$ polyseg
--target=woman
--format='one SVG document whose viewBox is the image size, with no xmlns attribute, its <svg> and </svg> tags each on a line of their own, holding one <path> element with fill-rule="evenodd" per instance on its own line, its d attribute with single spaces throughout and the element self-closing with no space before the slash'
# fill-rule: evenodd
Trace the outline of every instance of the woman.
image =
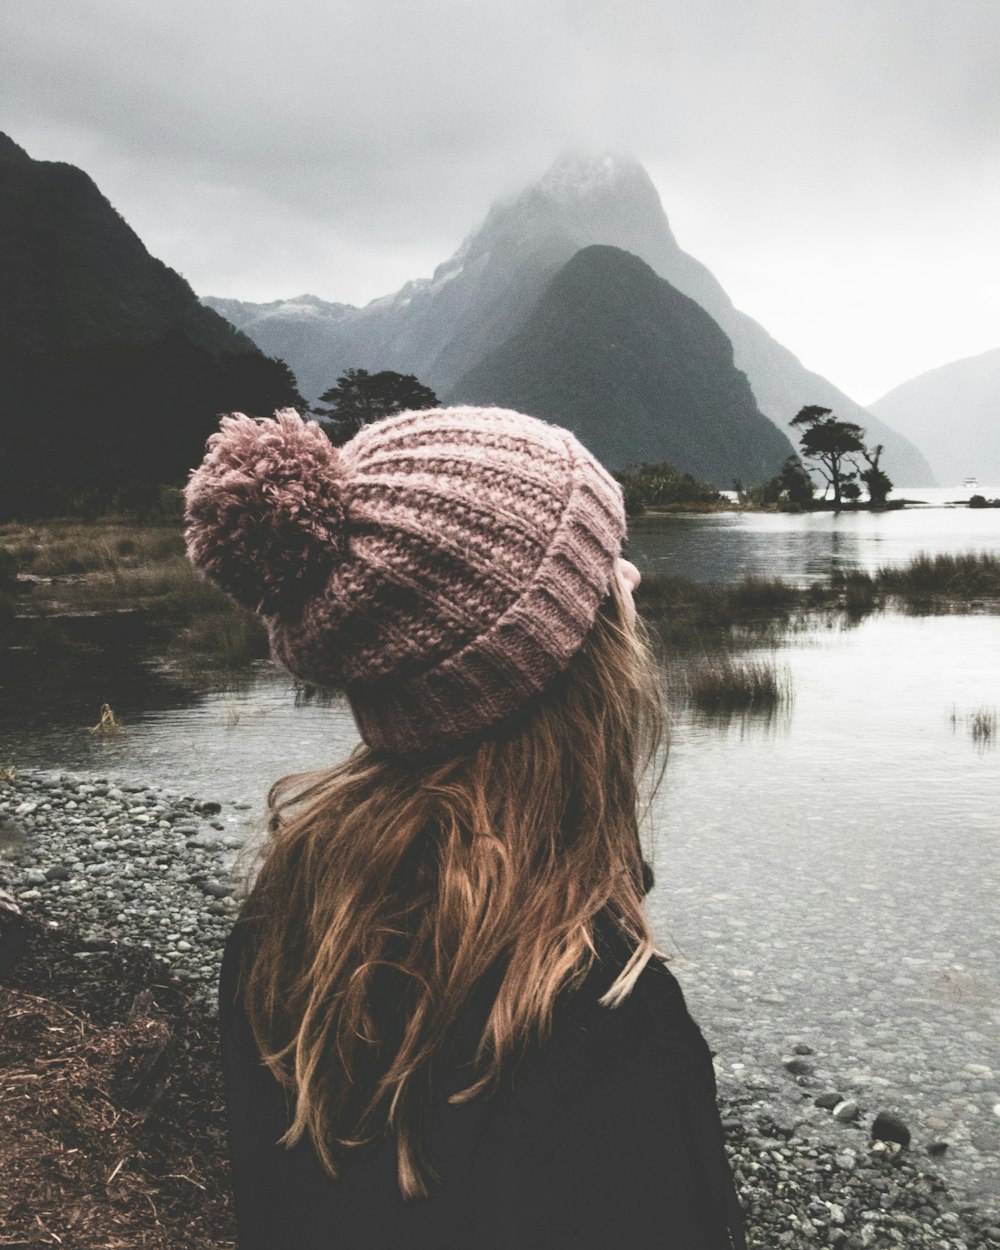
<svg viewBox="0 0 1000 1250">
<path fill-rule="evenodd" d="M 266 421 L 227 417 L 187 488 L 188 552 L 195 565 L 266 621 L 275 658 L 305 682 L 345 692 L 364 743 L 339 767 L 279 783 L 272 791 L 270 832 L 252 888 L 225 950 L 220 986 L 221 1031 L 240 1250 L 519 1250 L 623 1246 L 715 1250 L 744 1244 L 719 1126 L 711 1056 L 654 944 L 641 904 L 650 881 L 637 834 L 637 777 L 654 757 L 660 724 L 656 679 L 630 601 L 639 573 L 619 555 L 626 525 L 619 486 L 569 432 L 506 409 L 451 408 L 401 414 L 367 426 L 340 450 L 289 409 Z"/>
</svg>

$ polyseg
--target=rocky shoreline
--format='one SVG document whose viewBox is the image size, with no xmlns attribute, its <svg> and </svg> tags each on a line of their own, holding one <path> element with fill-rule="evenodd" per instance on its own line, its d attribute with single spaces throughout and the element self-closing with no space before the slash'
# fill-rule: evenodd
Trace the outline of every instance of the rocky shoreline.
<svg viewBox="0 0 1000 1250">
<path fill-rule="evenodd" d="M 214 1001 L 222 948 L 238 909 L 238 880 L 230 874 L 230 865 L 242 840 L 220 818 L 222 804 L 148 787 L 62 772 L 37 772 L 19 774 L 14 785 L 0 788 L 0 886 L 11 892 L 23 910 L 39 904 L 50 918 L 78 927 L 83 939 L 79 958 L 88 958 L 118 941 L 148 949 L 180 978 L 193 981 L 206 1001 Z"/>
<path fill-rule="evenodd" d="M 238 908 L 242 884 L 232 865 L 249 809 L 163 791 L 155 787 L 119 784 L 107 778 L 55 772 L 26 772 L 0 787 L 0 886 L 22 911 L 54 929 L 69 930 L 76 936 L 74 958 L 91 963 L 106 954 L 130 947 L 145 948 L 211 1019 L 222 947 Z M 799 1054 L 775 1057 L 775 1066 L 802 1086 L 803 1114 L 777 1111 L 751 1080 L 734 1079 L 729 1066 L 719 1063 L 720 1102 L 740 1198 L 747 1213 L 750 1244 L 753 1248 L 829 1246 L 850 1250 L 899 1246 L 922 1250 L 981 1250 L 1000 1246 L 1000 1213 L 956 1203 L 934 1170 L 934 1156 L 909 1143 L 909 1129 L 892 1115 L 876 1118 L 846 1098 L 837 1100 L 809 1088 L 810 1059 L 804 1046 Z M 940 1154 L 946 1142 L 930 1144 Z"/>
</svg>

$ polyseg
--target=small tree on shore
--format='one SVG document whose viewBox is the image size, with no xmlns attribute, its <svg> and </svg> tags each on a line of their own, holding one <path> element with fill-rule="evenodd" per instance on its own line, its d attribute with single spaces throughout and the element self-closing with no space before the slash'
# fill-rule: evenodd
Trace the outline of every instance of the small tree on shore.
<svg viewBox="0 0 1000 1250">
<path fill-rule="evenodd" d="M 630 516 L 640 515 L 647 506 L 659 506 L 688 503 L 717 503 L 720 498 L 719 492 L 712 486 L 698 480 L 688 473 L 681 473 L 669 462 L 646 463 L 613 472 L 622 487 L 626 512 Z"/>
<path fill-rule="evenodd" d="M 860 471 L 860 477 L 868 490 L 871 507 L 884 507 L 889 493 L 893 487 L 892 481 L 880 466 L 879 461 L 884 448 L 879 444 L 873 449 L 864 449 L 861 453 L 866 462 L 868 467 Z"/>
<path fill-rule="evenodd" d="M 784 461 L 780 473 L 761 483 L 745 487 L 738 478 L 733 483 L 741 504 L 759 507 L 774 505 L 793 508 L 800 508 L 812 502 L 814 495 L 813 482 L 797 455 L 791 454 Z"/>
<path fill-rule="evenodd" d="M 824 478 L 828 489 L 832 487 L 836 511 L 841 509 L 847 484 L 857 481 L 857 466 L 852 457 L 865 453 L 865 429 L 854 423 L 835 420 L 829 408 L 812 405 L 802 408 L 790 424 L 801 430 L 800 439 L 801 453 L 804 459 L 811 462 Z"/>
<path fill-rule="evenodd" d="M 372 374 L 363 369 L 351 368 L 338 378 L 335 385 L 322 394 L 313 412 L 323 419 L 328 436 L 336 446 L 343 445 L 368 423 L 406 410 L 436 407 L 440 403 L 436 394 L 413 375 L 406 375 L 387 370 Z"/>
</svg>

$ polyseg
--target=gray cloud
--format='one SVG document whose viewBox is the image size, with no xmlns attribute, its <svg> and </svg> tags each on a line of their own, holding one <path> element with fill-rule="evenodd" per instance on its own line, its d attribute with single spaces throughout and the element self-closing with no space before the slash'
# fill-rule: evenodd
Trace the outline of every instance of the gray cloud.
<svg viewBox="0 0 1000 1250">
<path fill-rule="evenodd" d="M 260 299 L 311 290 L 329 298 L 368 299 L 431 267 L 451 251 L 497 196 L 539 173 L 559 151 L 573 146 L 626 148 L 648 163 L 684 243 L 733 284 L 739 301 L 768 325 L 769 308 L 802 303 L 780 254 L 813 257 L 822 281 L 825 257 L 856 239 L 862 252 L 896 225 L 909 237 L 934 239 L 962 225 L 961 205 L 971 207 L 964 245 L 988 249 L 1000 203 L 996 145 L 1000 127 L 1000 6 L 993 0 L 630 0 L 628 5 L 582 0 L 302 0 L 280 7 L 262 0 L 176 0 L 153 6 L 125 0 L 65 0 L 56 7 L 9 0 L 0 17 L 0 123 L 35 156 L 83 165 L 150 246 L 202 291 Z M 765 266 L 786 292 L 767 293 Z"/>
</svg>

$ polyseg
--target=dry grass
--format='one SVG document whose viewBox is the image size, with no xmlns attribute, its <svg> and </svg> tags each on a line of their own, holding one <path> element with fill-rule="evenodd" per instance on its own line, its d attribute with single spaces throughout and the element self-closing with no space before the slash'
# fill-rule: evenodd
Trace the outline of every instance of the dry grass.
<svg viewBox="0 0 1000 1250">
<path fill-rule="evenodd" d="M 0 548 L 13 552 L 21 572 L 53 580 L 51 584 L 35 586 L 21 601 L 30 614 L 51 620 L 78 614 L 143 613 L 149 624 L 148 631 L 171 665 L 181 668 L 235 670 L 267 655 L 266 635 L 261 623 L 196 574 L 185 557 L 181 525 L 140 525 L 118 521 L 96 522 L 55 521 L 0 526 Z"/>
<path fill-rule="evenodd" d="M 157 564 L 169 558 L 183 555 L 183 538 L 179 525 L 143 525 L 121 521 L 86 523 L 77 521 L 58 520 L 32 523 L 8 523 L 0 526 L 0 546 L 12 552 L 23 572 L 46 577 L 134 568 L 147 564 Z"/>
<path fill-rule="evenodd" d="M 116 735 L 123 727 L 123 723 L 115 714 L 109 705 L 105 702 L 102 706 L 98 723 L 90 727 L 90 733 L 103 735 Z"/>
<path fill-rule="evenodd" d="M 0 1176 L 1 1246 L 69 1246 L 88 1250 L 229 1250 L 234 1245 L 221 1079 L 214 1020 L 143 951 L 92 951 L 81 961 L 79 940 L 31 921 L 26 954 L 10 976 L 11 987 L 0 987 L 0 1137 L 5 1145 Z"/>
</svg>

